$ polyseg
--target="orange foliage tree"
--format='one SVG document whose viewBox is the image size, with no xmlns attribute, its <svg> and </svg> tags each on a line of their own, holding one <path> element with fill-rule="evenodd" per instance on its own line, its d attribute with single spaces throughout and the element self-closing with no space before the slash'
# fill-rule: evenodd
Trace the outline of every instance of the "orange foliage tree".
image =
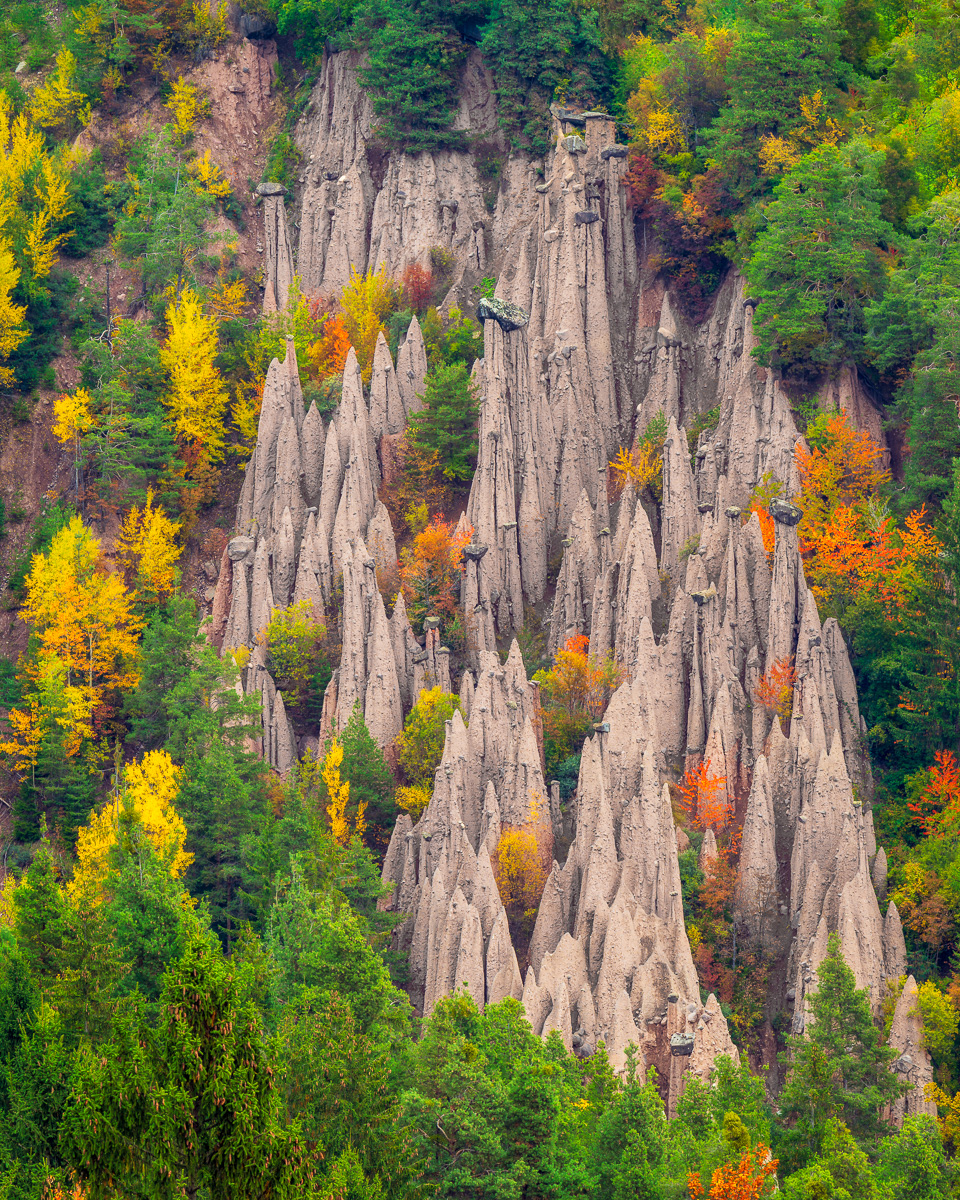
<svg viewBox="0 0 960 1200">
<path fill-rule="evenodd" d="M 928 523 L 924 507 L 908 515 L 904 529 L 897 529 L 892 519 L 884 515 L 878 521 L 870 521 L 869 515 L 850 507 L 839 507 L 824 527 L 815 546 L 805 547 L 807 575 L 818 602 L 842 612 L 860 596 L 868 594 L 874 597 L 889 620 L 899 623 L 902 604 L 921 576 L 935 561 L 941 545 Z"/>
<path fill-rule="evenodd" d="M 792 713 L 793 698 L 796 676 L 792 655 L 775 660 L 761 677 L 753 693 L 755 700 L 764 707 L 776 714 L 784 725 L 789 721 Z"/>
<path fill-rule="evenodd" d="M 429 525 L 416 535 L 411 546 L 401 552 L 400 577 L 408 612 L 412 620 L 419 623 L 430 616 L 451 617 L 456 611 L 455 577 L 461 566 L 463 550 L 473 536 L 472 526 L 458 533 L 453 525 L 437 513 Z"/>
<path fill-rule="evenodd" d="M 584 712 L 594 720 L 599 720 L 613 691 L 621 682 L 622 672 L 609 654 L 600 664 L 589 657 L 589 638 L 582 634 L 571 637 L 554 657 L 554 666 L 548 671 L 538 673 L 537 679 L 543 693 L 549 700 L 551 705 L 562 708 L 570 717 Z"/>
<path fill-rule="evenodd" d="M 890 478 L 890 472 L 881 465 L 882 449 L 866 432 L 855 430 L 850 423 L 846 411 L 822 416 L 812 426 L 809 436 L 815 443 L 809 450 L 803 442 L 798 443 L 795 456 L 801 482 L 801 506 L 804 515 L 797 530 L 802 550 L 813 548 L 836 511 L 842 507 L 857 507 L 870 500 Z"/>
<path fill-rule="evenodd" d="M 308 348 L 308 360 L 318 379 L 322 380 L 342 373 L 350 347 L 350 338 L 341 316 L 327 318 L 324 323 L 320 337 Z"/>
<path fill-rule="evenodd" d="M 711 760 L 707 759 L 696 766 L 687 770 L 682 781 L 677 787 L 680 797 L 680 804 L 689 824 L 704 830 L 712 827 L 715 831 L 723 828 L 732 813 L 732 806 L 727 797 L 727 787 L 725 777 L 710 773 Z"/>
<path fill-rule="evenodd" d="M 846 412 L 820 416 L 807 431 L 810 447 L 800 442 L 794 452 L 801 483 L 799 503 L 803 513 L 797 532 L 807 574 L 818 602 L 839 615 L 851 603 L 881 562 L 899 549 L 893 526 L 877 504 L 877 493 L 890 479 L 889 471 L 882 466 L 882 449 L 866 432 L 854 430 Z"/>
<path fill-rule="evenodd" d="M 746 1151 L 737 1164 L 724 1164 L 713 1172 L 708 1200 L 760 1200 L 773 1192 L 775 1172 L 779 1161 L 773 1158 L 769 1149 L 761 1142 L 754 1152 Z M 691 1173 L 687 1179 L 691 1200 L 700 1200 L 707 1195 L 701 1183 L 699 1173 Z"/>
<path fill-rule="evenodd" d="M 534 679 L 539 685 L 543 707 L 542 714 L 548 769 L 552 769 L 572 754 L 577 752 L 588 732 L 591 723 L 600 719 L 612 693 L 622 680 L 623 673 L 609 653 L 600 663 L 589 655 L 589 639 L 584 635 L 575 635 L 555 654 L 553 668 L 536 672 Z"/>
<path fill-rule="evenodd" d="M 955 828 L 960 811 L 960 766 L 951 750 L 937 750 L 935 756 L 935 765 L 930 769 L 927 783 L 917 799 L 908 803 L 909 809 L 915 814 L 924 833 L 929 836 L 942 834 L 949 828 Z"/>
</svg>

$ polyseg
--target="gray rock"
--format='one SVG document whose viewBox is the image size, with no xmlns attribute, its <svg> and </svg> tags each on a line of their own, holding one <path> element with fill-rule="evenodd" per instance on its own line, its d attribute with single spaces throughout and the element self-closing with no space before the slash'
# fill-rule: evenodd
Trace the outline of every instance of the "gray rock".
<svg viewBox="0 0 960 1200">
<path fill-rule="evenodd" d="M 591 210 L 579 210 L 574 215 L 575 224 L 580 225 L 587 225 L 597 222 L 600 218 L 599 213 Z"/>
<path fill-rule="evenodd" d="M 772 519 L 782 525 L 795 526 L 799 523 L 803 516 L 802 510 L 795 505 L 775 497 L 770 503 L 768 511 Z"/>
<path fill-rule="evenodd" d="M 504 333 L 509 333 L 527 325 L 529 321 L 529 314 L 516 305 L 500 299 L 483 297 L 480 301 L 476 311 L 477 320 L 482 323 L 494 319 L 500 326 Z"/>
<path fill-rule="evenodd" d="M 275 36 L 277 29 L 276 23 L 258 14 L 252 13 L 242 13 L 239 20 L 239 31 L 243 37 L 253 40 L 269 40 Z M 279 194 L 277 193 L 265 193 L 269 194 Z"/>
<path fill-rule="evenodd" d="M 230 540 L 227 549 L 231 562 L 239 562 L 248 559 L 255 549 L 255 542 L 253 538 L 245 536 L 237 536 Z"/>
</svg>

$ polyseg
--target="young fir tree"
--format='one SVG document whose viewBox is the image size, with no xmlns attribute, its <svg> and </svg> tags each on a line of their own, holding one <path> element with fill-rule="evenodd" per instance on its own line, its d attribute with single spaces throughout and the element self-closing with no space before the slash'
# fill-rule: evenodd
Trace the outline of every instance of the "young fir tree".
<svg viewBox="0 0 960 1200">
<path fill-rule="evenodd" d="M 368 825 L 375 825 L 388 834 L 397 811 L 394 799 L 394 781 L 382 752 L 366 727 L 358 698 L 340 738 L 344 753 L 341 775 L 350 782 L 350 798 L 351 808 L 364 803 Z"/>
<path fill-rule="evenodd" d="M 20 951 L 35 983 L 41 990 L 49 986 L 61 969 L 65 915 L 63 899 L 58 883 L 56 869 L 43 826 L 44 839 L 22 880 L 13 895 L 13 925 Z"/>
<path fill-rule="evenodd" d="M 790 1126 L 784 1136 L 782 1158 L 788 1165 L 802 1166 L 820 1153 L 832 1118 L 841 1120 L 861 1145 L 873 1146 L 889 1128 L 882 1114 L 889 1103 L 908 1089 L 890 1067 L 898 1051 L 884 1044 L 882 1032 L 873 1022 L 868 991 L 857 988 L 854 974 L 843 958 L 838 934 L 831 934 L 827 956 L 817 970 L 818 987 L 810 998 L 810 1018 L 803 1036 L 789 1038 L 789 1071 L 779 1102 L 782 1119 Z"/>
<path fill-rule="evenodd" d="M 470 481 L 475 470 L 478 448 L 479 401 L 465 365 L 461 361 L 438 366 L 426 376 L 423 396 L 424 408 L 412 419 L 410 437 L 418 450 L 436 452 L 441 470 L 446 478 L 456 481 Z"/>
<path fill-rule="evenodd" d="M 111 1040 L 94 1053 L 85 1047 L 77 1058 L 63 1136 L 81 1167 L 94 1200 L 114 1194 L 119 1185 L 133 1194 L 168 1200 L 181 1196 L 228 1200 L 241 1196 L 256 1200 L 290 1200 L 310 1193 L 309 1175 L 296 1127 L 282 1123 L 275 1069 L 256 1008 L 249 998 L 244 966 L 234 965 L 206 941 L 198 938 L 166 974 L 156 1028 L 139 999 L 117 1011 Z"/>
</svg>

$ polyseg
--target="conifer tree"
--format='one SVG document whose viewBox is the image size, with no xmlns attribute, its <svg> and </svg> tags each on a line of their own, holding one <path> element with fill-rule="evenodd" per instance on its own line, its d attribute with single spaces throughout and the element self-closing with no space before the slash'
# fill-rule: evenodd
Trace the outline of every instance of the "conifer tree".
<svg viewBox="0 0 960 1200">
<path fill-rule="evenodd" d="M 810 1017 L 803 1035 L 789 1038 L 788 1074 L 779 1102 L 781 1117 L 791 1125 L 784 1139 L 784 1159 L 799 1166 L 820 1152 L 832 1118 L 841 1119 L 861 1145 L 872 1146 L 889 1127 L 882 1114 L 891 1101 L 906 1091 L 906 1086 L 890 1068 L 898 1052 L 884 1044 L 882 1033 L 873 1021 L 868 991 L 857 988 L 854 974 L 843 958 L 838 934 L 830 935 L 828 954 L 817 970 L 818 986 L 809 1000 Z"/>
<path fill-rule="evenodd" d="M 81 1049 L 71 1087 L 65 1132 L 89 1181 L 91 1197 L 98 1200 L 122 1185 L 162 1200 L 206 1194 L 212 1200 L 291 1200 L 308 1192 L 308 1173 L 296 1126 L 282 1127 L 275 1075 L 259 1016 L 250 999 L 244 967 L 225 960 L 218 949 L 198 937 L 165 976 L 158 1025 L 154 1028 L 139 1000 L 118 1012 L 110 1041 L 93 1054 L 87 1046 Z"/>
<path fill-rule="evenodd" d="M 424 407 L 412 420 L 410 436 L 414 446 L 421 451 L 436 451 L 443 475 L 453 481 L 470 481 L 476 466 L 478 443 L 479 400 L 465 364 L 459 362 L 439 365 L 428 374 L 425 380 L 423 397 Z"/>
<path fill-rule="evenodd" d="M 161 361 L 171 375 L 171 386 L 165 399 L 178 440 L 183 447 L 194 447 L 207 461 L 214 462 L 222 458 L 224 439 L 224 415 L 229 396 L 216 365 L 218 346 L 217 322 L 213 316 L 205 314 L 199 296 L 189 287 L 185 287 L 168 312 L 168 338 L 161 351 Z"/>
</svg>

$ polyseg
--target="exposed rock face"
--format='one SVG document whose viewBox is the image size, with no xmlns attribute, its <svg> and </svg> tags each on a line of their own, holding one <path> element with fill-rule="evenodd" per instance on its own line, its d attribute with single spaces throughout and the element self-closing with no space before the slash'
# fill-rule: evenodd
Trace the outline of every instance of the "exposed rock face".
<svg viewBox="0 0 960 1200">
<path fill-rule="evenodd" d="M 265 289 L 263 311 L 267 313 L 287 307 L 294 274 L 293 262 L 283 197 L 286 189 L 279 183 L 261 183 L 257 189 L 257 194 L 262 197 L 265 241 Z"/>
<path fill-rule="evenodd" d="M 923 1023 L 919 1008 L 919 994 L 915 979 L 911 974 L 906 980 L 894 1011 L 889 1034 L 889 1045 L 900 1053 L 892 1066 L 910 1086 L 910 1090 L 892 1105 L 891 1118 L 897 1126 L 901 1125 L 904 1117 L 925 1114 L 936 1117 L 937 1113 L 936 1103 L 925 1098 L 925 1086 L 934 1081 L 930 1056 L 923 1043 Z"/>
<path fill-rule="evenodd" d="M 399 819 L 384 862 L 389 907 L 406 915 L 397 942 L 410 953 L 412 997 L 423 1013 L 463 984 L 480 1005 L 521 997 L 536 1033 L 556 1031 L 575 1052 L 588 1055 L 602 1038 L 617 1065 L 632 1042 L 658 1071 L 671 1106 L 690 1072 L 706 1078 L 718 1054 L 735 1053 L 718 1002 L 702 996 L 683 919 L 677 837 L 668 786 L 681 770 L 707 760 L 742 831 L 737 914 L 743 933 L 787 966 L 782 994 L 770 995 L 768 1016 L 793 1002 L 794 1027 L 801 1031 L 830 934 L 836 932 L 858 981 L 879 1005 L 886 979 L 905 974 L 906 951 L 895 905 L 880 917 L 886 862 L 872 840 L 872 787 L 853 675 L 840 628 L 819 618 L 797 545 L 798 507 L 786 500 L 770 505 L 777 539 L 768 555 L 758 519 L 743 512 L 766 472 L 795 497 L 798 429 L 777 378 L 753 362 L 752 311 L 734 274 L 721 286 L 706 321 L 693 326 L 659 283 L 643 279 L 622 179 L 627 164 L 609 116 L 554 113 L 555 144 L 539 172 L 519 155 L 508 159 L 491 216 L 470 154 L 380 155 L 371 148 L 372 109 L 353 79 L 356 55 L 328 55 L 299 137 L 309 162 L 301 201 L 298 270 L 307 291 L 338 289 L 353 270 L 383 265 L 393 275 L 440 244 L 455 253 L 459 271 L 497 271 L 497 298 L 482 305 L 484 355 L 473 371 L 481 402 L 478 463 L 461 529 L 472 526 L 460 583 L 469 668 L 458 682 L 436 629 L 416 639 L 401 595 L 389 619 L 377 584 L 397 569 L 396 541 L 379 490 L 389 449 L 421 402 L 428 358 L 415 318 L 393 364 L 385 339 L 377 344 L 368 396 L 353 352 L 346 363 L 341 404 L 326 426 L 314 407 L 305 414 L 293 347 L 269 368 L 256 449 L 249 465 L 216 605 L 224 645 L 253 647 L 244 687 L 262 698 L 264 756 L 281 772 L 296 758 L 290 723 L 257 640 L 275 607 L 301 601 L 338 628 L 342 659 L 326 693 L 319 737 L 345 723 L 358 703 L 377 743 L 388 749 L 422 687 L 458 688 L 465 713 L 450 722 L 429 805 L 418 822 Z M 504 664 L 497 649 L 526 622 L 532 605 L 548 630 L 550 651 L 585 633 L 595 660 L 611 654 L 624 676 L 584 748 L 574 810 L 563 814 L 543 779 L 537 685 L 528 681 L 516 641 Z M 501 833 L 532 826 L 551 865 L 528 950 L 518 957 L 494 875 Z M 660 508 L 628 487 L 613 501 L 607 487 L 607 462 L 662 413 L 667 428 Z M 461 125 L 492 134 L 496 119 L 477 57 L 468 65 Z M 797 672 L 791 714 L 780 719 L 756 698 L 763 673 L 791 659 Z M 284 268 L 282 201 L 264 197 L 276 206 L 276 302 Z M 700 852 L 705 867 L 722 852 L 711 828 Z M 686 434 L 697 415 L 714 416 L 695 440 Z"/>
<path fill-rule="evenodd" d="M 357 53 L 347 52 L 326 56 L 307 114 L 296 135 L 308 161 L 300 209 L 300 244 L 298 268 L 306 292 L 338 291 L 348 280 L 351 268 L 361 272 L 384 265 L 390 275 L 399 277 L 408 262 L 429 263 L 429 250 L 440 245 L 453 253 L 459 266 L 483 271 L 488 263 L 485 229 L 489 222 L 479 176 L 471 153 L 430 152 L 414 156 L 393 153 L 384 161 L 369 146 L 375 121 L 370 97 L 356 85 Z M 496 115 L 490 100 L 491 90 L 477 52 L 467 64 L 463 88 L 464 104 L 458 123 L 478 134 L 496 137 Z"/>
</svg>

